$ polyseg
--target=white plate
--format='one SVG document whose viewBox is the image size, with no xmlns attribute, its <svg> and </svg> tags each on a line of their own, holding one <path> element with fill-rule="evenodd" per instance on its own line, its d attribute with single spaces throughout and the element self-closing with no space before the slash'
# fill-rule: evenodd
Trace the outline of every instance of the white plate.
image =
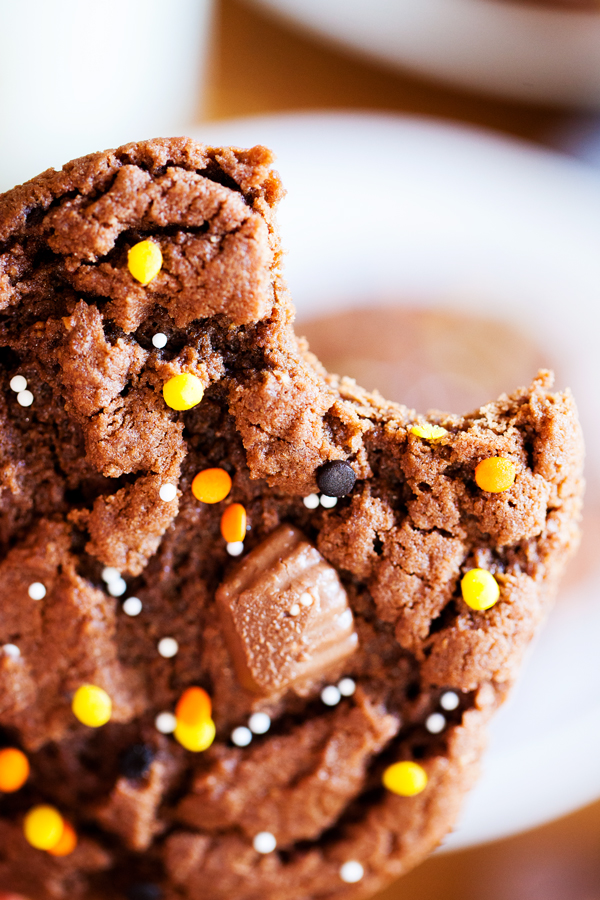
<svg viewBox="0 0 600 900">
<path fill-rule="evenodd" d="M 475 90 L 527 100 L 551 102 L 600 109 L 600 13 L 552 9 L 502 0 L 254 0 L 257 5 L 265 7 L 328 38 L 394 65 L 411 67 L 419 72 Z"/>
<path fill-rule="evenodd" d="M 278 168 L 289 192 L 279 211 L 283 243 L 289 251 L 285 271 L 300 315 L 409 297 L 413 306 L 468 310 L 503 318 L 529 330 L 557 365 L 560 388 L 570 384 L 578 400 L 587 440 L 590 481 L 600 481 L 600 432 L 597 395 L 600 378 L 598 339 L 600 288 L 600 177 L 581 163 L 485 133 L 408 118 L 356 115 L 307 115 L 219 123 L 194 132 L 196 139 L 249 146 L 259 142 L 276 150 Z M 600 672 L 598 646 L 600 635 L 600 599 L 595 580 L 589 578 L 562 595 L 532 653 L 513 698 L 495 719 L 482 779 L 469 798 L 459 827 L 446 843 L 453 848 L 496 838 L 545 822 L 600 797 Z"/>
</svg>

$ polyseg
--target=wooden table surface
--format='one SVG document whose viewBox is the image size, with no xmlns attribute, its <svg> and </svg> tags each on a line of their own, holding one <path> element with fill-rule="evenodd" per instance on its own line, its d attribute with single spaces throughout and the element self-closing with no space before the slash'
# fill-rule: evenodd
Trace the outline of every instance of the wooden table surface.
<svg viewBox="0 0 600 900">
<path fill-rule="evenodd" d="M 345 109 L 373 110 L 425 115 L 481 126 L 548 146 L 576 116 L 564 110 L 520 104 L 466 93 L 416 76 L 409 72 L 387 69 L 297 30 L 238 0 L 219 0 L 203 118 L 214 119 L 302 110 Z M 509 839 L 462 852 L 438 854 L 378 896 L 377 900 L 572 900 L 600 900 L 600 802 L 552 824 Z"/>
</svg>

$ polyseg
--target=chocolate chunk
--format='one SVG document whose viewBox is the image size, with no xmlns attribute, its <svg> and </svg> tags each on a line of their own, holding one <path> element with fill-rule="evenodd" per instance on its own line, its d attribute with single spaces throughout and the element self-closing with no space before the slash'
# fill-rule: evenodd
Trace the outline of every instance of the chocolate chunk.
<svg viewBox="0 0 600 900">
<path fill-rule="evenodd" d="M 353 469 L 347 462 L 337 460 L 327 463 L 320 468 L 317 474 L 317 483 L 320 491 L 327 496 L 334 497 L 341 497 L 345 496 L 351 492 L 356 482 L 356 476 Z"/>
<path fill-rule="evenodd" d="M 129 779 L 136 779 L 144 777 L 147 773 L 151 765 L 154 758 L 154 750 L 147 744 L 134 744 L 125 750 L 121 756 L 119 762 L 119 768 L 122 775 Z"/>
<path fill-rule="evenodd" d="M 357 650 L 358 641 L 347 596 L 336 572 L 298 529 L 290 525 L 283 525 L 251 552 L 218 589 L 216 598 L 227 643 L 239 681 L 247 689 L 265 695 L 275 694 L 291 686 L 319 678 L 333 665 Z"/>
</svg>

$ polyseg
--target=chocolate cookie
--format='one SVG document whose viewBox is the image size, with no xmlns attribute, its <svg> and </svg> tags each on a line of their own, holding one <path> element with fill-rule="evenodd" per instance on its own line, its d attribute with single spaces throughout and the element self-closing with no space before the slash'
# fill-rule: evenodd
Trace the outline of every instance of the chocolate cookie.
<svg viewBox="0 0 600 900">
<path fill-rule="evenodd" d="M 210 149 L 184 138 L 133 144 L 52 170 L 0 197 L 0 446 L 2 481 L 0 500 L 0 738 L 0 886 L 35 900 L 133 898 L 178 900 L 320 900 L 365 897 L 424 858 L 453 824 L 463 795 L 475 778 L 487 719 L 504 697 L 578 536 L 583 446 L 571 395 L 551 393 L 550 375 L 465 417 L 437 414 L 425 418 L 325 371 L 292 329 L 293 310 L 280 275 L 281 253 L 272 212 L 283 191 L 267 150 Z"/>
</svg>

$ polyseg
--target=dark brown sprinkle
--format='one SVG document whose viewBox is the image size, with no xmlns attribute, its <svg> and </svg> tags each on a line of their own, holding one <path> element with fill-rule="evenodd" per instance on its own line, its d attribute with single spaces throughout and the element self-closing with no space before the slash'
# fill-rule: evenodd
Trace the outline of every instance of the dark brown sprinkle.
<svg viewBox="0 0 600 900">
<path fill-rule="evenodd" d="M 127 896 L 128 900 L 161 900 L 163 893 L 160 887 L 153 883 L 138 883 L 131 886 L 130 887 L 127 892 Z"/>
<path fill-rule="evenodd" d="M 119 768 L 122 775 L 129 779 L 136 779 L 141 778 L 146 775 L 153 761 L 155 754 L 153 749 L 147 744 L 134 744 L 127 748 L 121 755 L 119 762 Z"/>
<path fill-rule="evenodd" d="M 332 497 L 341 497 L 345 496 L 351 492 L 356 482 L 356 476 L 351 466 L 346 462 L 338 460 L 327 463 L 320 467 L 317 474 L 317 482 L 319 489 L 324 495 Z"/>
</svg>

